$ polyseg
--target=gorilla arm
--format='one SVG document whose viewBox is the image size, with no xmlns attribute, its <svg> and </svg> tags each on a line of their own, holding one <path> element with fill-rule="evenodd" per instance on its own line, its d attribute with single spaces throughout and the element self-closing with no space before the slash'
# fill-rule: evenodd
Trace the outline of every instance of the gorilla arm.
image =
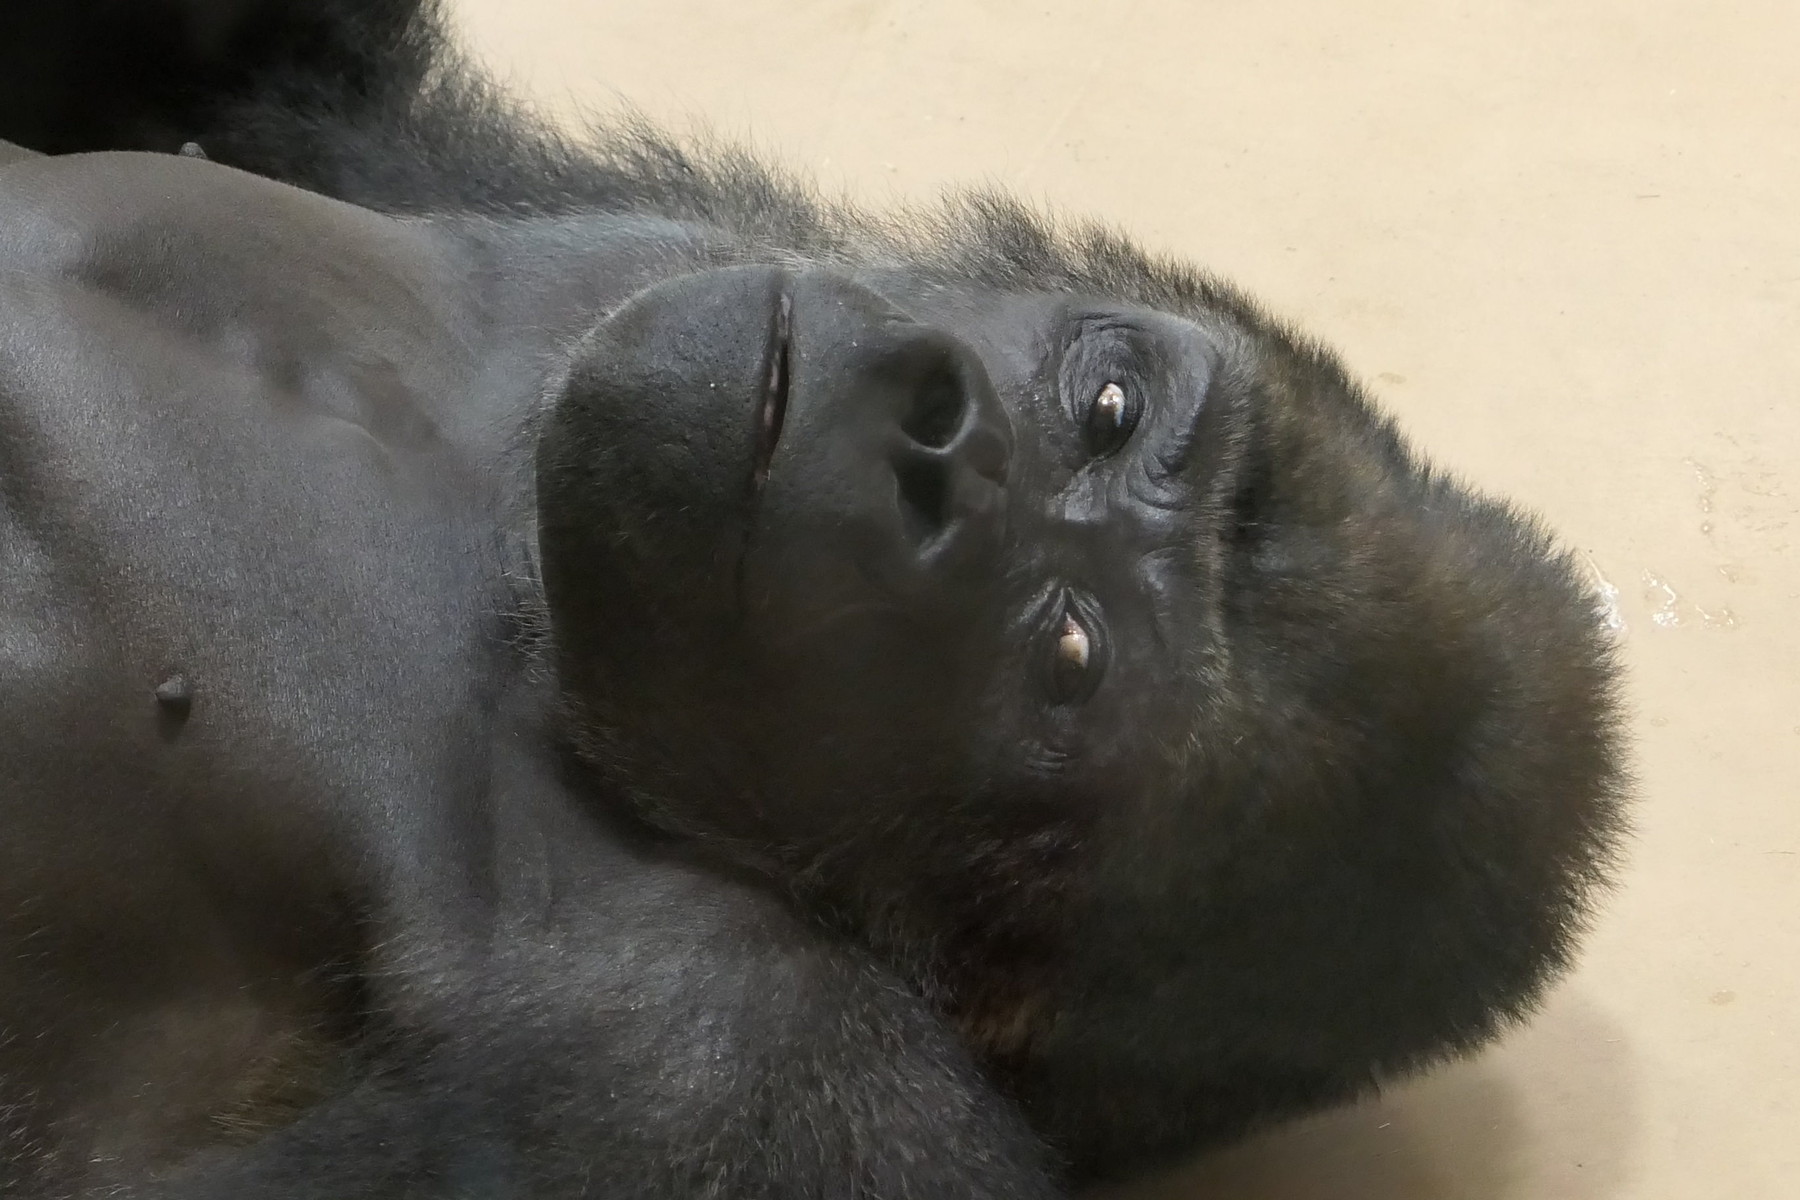
<svg viewBox="0 0 1800 1200">
<path fill-rule="evenodd" d="M 1051 1197 L 1056 1194 L 1040 1149 L 1014 1108 L 987 1089 L 965 1053 L 916 998 L 855 952 L 803 930 L 764 894 L 628 846 L 570 813 L 565 795 L 511 779 L 503 823 L 513 835 L 525 830 L 537 849 L 532 896 L 508 895 L 480 950 L 409 930 L 380 949 L 379 986 L 390 998 L 389 1052 L 353 1086 L 255 1145 L 195 1166 L 152 1195 L 207 1200 L 253 1196 L 270 1200 L 415 1195 L 422 1182 L 456 1196 L 824 1197 L 829 1196 Z"/>
</svg>

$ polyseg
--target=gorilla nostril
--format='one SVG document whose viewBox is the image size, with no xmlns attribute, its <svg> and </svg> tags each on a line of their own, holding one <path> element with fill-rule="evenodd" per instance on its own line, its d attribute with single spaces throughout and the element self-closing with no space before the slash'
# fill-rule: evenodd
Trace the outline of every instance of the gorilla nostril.
<svg viewBox="0 0 1800 1200">
<path fill-rule="evenodd" d="M 1010 425 L 979 361 L 942 335 L 912 332 L 893 350 L 879 368 L 892 403 L 887 454 L 893 472 L 895 505 L 906 552 L 936 563 L 964 557 L 990 541 L 1004 522 L 1004 491 L 1011 448 Z"/>
<path fill-rule="evenodd" d="M 931 449 L 941 449 L 948 446 L 963 424 L 967 403 L 965 391 L 961 380 L 951 371 L 933 371 L 916 386 L 909 409 L 901 421 L 901 428 L 914 442 Z"/>
<path fill-rule="evenodd" d="M 915 542 L 928 541 L 944 530 L 949 521 L 950 478 L 942 463 L 931 459 L 908 459 L 898 462 L 895 467 L 902 519 Z"/>
</svg>

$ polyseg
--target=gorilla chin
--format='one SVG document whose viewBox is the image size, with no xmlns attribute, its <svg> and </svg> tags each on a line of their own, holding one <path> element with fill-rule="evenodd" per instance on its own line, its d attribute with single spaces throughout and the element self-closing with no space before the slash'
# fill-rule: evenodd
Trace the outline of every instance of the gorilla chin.
<svg viewBox="0 0 1800 1200">
<path fill-rule="evenodd" d="M 1573 955 L 1625 828 L 1614 655 L 1576 565 L 1531 518 L 1426 466 L 1332 356 L 1209 275 L 1144 253 L 1105 227 L 1055 224 L 993 193 L 882 218 L 831 204 L 743 154 L 699 152 L 632 124 L 571 144 L 462 67 L 429 2 L 169 0 L 168 54 L 135 57 L 135 26 L 80 24 L 83 6 L 29 5 L 42 38 L 0 44 L 0 81 L 25 58 L 43 86 L 0 90 L 0 134 L 56 151 L 204 147 L 205 155 L 11 156 L 0 171 L 0 816 L 0 1071 L 0 1192 L 162 1198 L 896 1196 L 1051 1200 L 1470 1052 L 1526 1016 Z"/>
</svg>

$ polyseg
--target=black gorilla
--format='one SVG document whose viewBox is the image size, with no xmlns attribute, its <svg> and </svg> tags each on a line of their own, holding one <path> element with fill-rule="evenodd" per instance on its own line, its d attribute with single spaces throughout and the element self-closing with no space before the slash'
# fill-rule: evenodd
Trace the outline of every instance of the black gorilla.
<svg viewBox="0 0 1800 1200">
<path fill-rule="evenodd" d="M 1527 1009 L 1569 955 L 1620 828 L 1612 663 L 1572 566 L 1527 519 L 1423 467 L 1327 352 L 1279 327 L 1230 288 L 1091 226 L 1060 231 L 992 194 L 892 220 L 829 207 L 741 156 L 699 155 L 632 127 L 577 149 L 525 121 L 455 59 L 417 2 L 141 4 L 137 32 L 82 4 L 16 6 L 0 60 L 0 135 L 59 151 L 201 143 L 214 163 L 166 153 L 11 158 L 0 174 L 0 1190 L 9 1196 L 308 1197 L 1048 1197 L 1081 1180 L 1118 1175 L 1477 1046 Z"/>
</svg>

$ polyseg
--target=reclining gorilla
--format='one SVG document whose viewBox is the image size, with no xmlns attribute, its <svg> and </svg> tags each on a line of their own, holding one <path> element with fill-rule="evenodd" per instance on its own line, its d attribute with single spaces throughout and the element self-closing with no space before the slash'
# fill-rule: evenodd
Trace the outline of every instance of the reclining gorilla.
<svg viewBox="0 0 1800 1200">
<path fill-rule="evenodd" d="M 1096 228 L 1058 229 L 991 194 L 894 219 L 829 206 L 740 156 L 702 155 L 631 128 L 576 149 L 526 121 L 453 59 L 431 11 L 395 3 L 219 5 L 212 46 L 88 92 L 80 121 L 42 94 L 0 109 L 0 132 L 60 150 L 201 143 L 215 162 L 146 153 L 24 158 L 0 170 L 0 934 L 0 1187 L 7 1195 L 204 1197 L 1051 1196 L 1083 1180 L 1120 1175 L 1474 1048 L 1524 1013 L 1569 956 L 1621 827 L 1611 662 L 1572 563 L 1526 518 L 1424 467 L 1327 352 L 1281 328 L 1231 289 Z"/>
</svg>

